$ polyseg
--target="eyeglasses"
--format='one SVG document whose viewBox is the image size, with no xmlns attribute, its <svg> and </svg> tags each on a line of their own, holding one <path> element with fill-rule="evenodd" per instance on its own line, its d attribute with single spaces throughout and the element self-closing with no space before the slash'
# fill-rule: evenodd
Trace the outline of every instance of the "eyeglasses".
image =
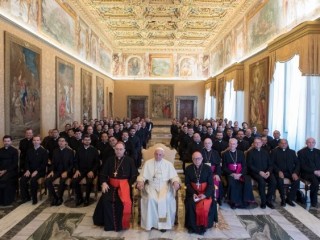
<svg viewBox="0 0 320 240">
<path fill-rule="evenodd" d="M 192 158 L 192 160 L 196 160 L 196 161 L 204 159 L 201 157 L 197 157 L 199 158 Z"/>
<path fill-rule="evenodd" d="M 123 151 L 125 149 L 123 148 L 115 148 L 116 151 Z"/>
</svg>

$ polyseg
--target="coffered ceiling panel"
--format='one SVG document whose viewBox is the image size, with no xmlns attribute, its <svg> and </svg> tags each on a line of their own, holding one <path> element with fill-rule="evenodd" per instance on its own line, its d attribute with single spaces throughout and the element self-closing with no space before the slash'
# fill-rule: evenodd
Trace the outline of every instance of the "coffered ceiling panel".
<svg viewBox="0 0 320 240">
<path fill-rule="evenodd" d="M 232 25 L 228 25 L 237 18 L 243 17 L 243 12 L 251 6 L 257 0 L 80 0 L 76 3 L 87 12 L 113 44 L 115 48 L 128 49 L 137 47 L 138 46 L 151 49 L 154 47 L 164 47 L 206 48 L 224 31 Z"/>
</svg>

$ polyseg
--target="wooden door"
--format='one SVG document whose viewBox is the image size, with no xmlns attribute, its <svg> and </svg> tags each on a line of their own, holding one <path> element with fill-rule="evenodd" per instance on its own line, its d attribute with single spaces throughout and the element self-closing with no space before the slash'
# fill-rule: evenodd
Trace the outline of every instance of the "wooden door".
<svg viewBox="0 0 320 240">
<path fill-rule="evenodd" d="M 182 122 L 183 118 L 186 117 L 189 119 L 192 119 L 194 116 L 194 100 L 186 100 L 180 99 L 180 108 L 179 117 L 180 117 L 179 121 Z"/>
<path fill-rule="evenodd" d="M 130 113 L 131 118 L 135 118 L 137 117 L 144 118 L 145 116 L 145 100 L 135 99 L 131 99 L 130 111 L 131 115 Z"/>
</svg>

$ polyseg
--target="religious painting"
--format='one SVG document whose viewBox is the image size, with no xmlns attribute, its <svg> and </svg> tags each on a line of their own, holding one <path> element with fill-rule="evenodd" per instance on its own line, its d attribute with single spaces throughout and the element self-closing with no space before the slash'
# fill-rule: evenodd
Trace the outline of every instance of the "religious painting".
<svg viewBox="0 0 320 240">
<path fill-rule="evenodd" d="M 244 29 L 245 25 L 242 20 L 240 22 L 234 29 L 234 34 L 235 38 L 234 43 L 234 49 L 236 61 L 242 57 L 244 56 L 245 52 L 245 31 Z"/>
<path fill-rule="evenodd" d="M 172 55 L 164 54 L 150 54 L 150 75 L 153 77 L 169 77 L 173 76 L 173 60 Z"/>
<path fill-rule="evenodd" d="M 130 76 L 136 76 L 141 75 L 142 61 L 140 57 L 134 56 L 130 58 L 129 59 L 127 65 L 127 75 Z"/>
<path fill-rule="evenodd" d="M 98 38 L 96 34 L 92 32 L 91 32 L 90 49 L 91 56 L 90 57 L 92 63 L 95 64 L 97 63 L 97 58 L 98 42 Z"/>
<path fill-rule="evenodd" d="M 5 92 L 7 96 L 5 99 L 5 132 L 10 135 L 15 139 L 24 138 L 25 128 L 32 128 L 35 134 L 40 134 L 40 109 L 41 101 L 40 103 L 41 91 L 41 50 L 37 47 L 6 32 L 5 35 Z"/>
<path fill-rule="evenodd" d="M 82 119 L 88 119 L 92 118 L 92 73 L 89 72 L 83 69 L 81 69 L 81 103 L 82 111 L 81 109 L 82 116 L 81 114 Z"/>
<path fill-rule="evenodd" d="M 247 23 L 248 39 L 247 38 L 248 44 L 248 51 L 253 50 L 265 43 L 274 36 L 277 32 L 279 28 L 280 10 L 277 0 L 271 0 L 266 2 L 264 0 L 261 4 L 263 7 L 257 12 L 250 18 L 249 18 Z"/>
<path fill-rule="evenodd" d="M 220 42 L 217 46 L 213 51 L 212 56 L 212 74 L 214 74 L 218 72 L 223 66 L 223 42 Z"/>
<path fill-rule="evenodd" d="M 174 93 L 174 85 L 170 84 L 165 84 L 153 85 L 152 83 L 151 88 L 151 117 L 154 119 L 171 119 L 173 116 Z"/>
<path fill-rule="evenodd" d="M 232 33 L 229 33 L 224 40 L 224 55 L 223 53 L 224 59 L 224 65 L 226 65 L 230 64 L 233 59 L 234 54 L 233 53 L 233 37 Z"/>
<path fill-rule="evenodd" d="M 34 28 L 32 29 L 37 29 L 38 23 L 38 17 L 39 13 L 38 6 L 38 0 L 32 0 L 34 1 L 26 0 L 19 0 L 18 4 L 16 0 L 11 0 L 6 2 L 10 2 L 10 11 L 11 15 L 25 23 L 27 23 L 29 27 Z"/>
<path fill-rule="evenodd" d="M 56 92 L 57 120 L 57 128 L 62 131 L 67 123 L 72 123 L 74 119 L 74 101 L 75 79 L 75 69 L 74 65 L 63 60 L 59 58 L 56 58 L 56 86 L 57 94 Z"/>
<path fill-rule="evenodd" d="M 195 62 L 193 58 L 184 58 L 180 61 L 179 70 L 179 76 L 182 77 L 188 77 L 193 76 L 195 71 L 194 70 Z"/>
<path fill-rule="evenodd" d="M 110 73 L 111 65 L 111 56 L 110 51 L 108 51 L 104 44 L 102 43 L 104 42 L 100 42 L 99 53 L 99 66 L 108 73 Z"/>
<path fill-rule="evenodd" d="M 219 79 L 218 80 L 218 88 L 217 92 L 218 96 L 217 101 L 217 117 L 222 118 L 224 118 L 224 101 L 225 85 L 225 81 L 223 77 Z"/>
<path fill-rule="evenodd" d="M 209 73 L 210 59 L 209 55 L 204 55 L 202 58 L 202 66 L 201 70 L 202 72 L 202 76 L 203 78 L 207 78 L 209 77 Z"/>
<path fill-rule="evenodd" d="M 103 119 L 104 115 L 104 79 L 100 78 L 101 77 L 96 77 L 96 101 L 97 117 L 99 120 Z"/>
<path fill-rule="evenodd" d="M 82 59 L 87 60 L 89 59 L 90 46 L 89 35 L 89 28 L 87 24 L 86 24 L 80 17 L 78 21 L 77 34 L 77 48 L 79 55 Z"/>
<path fill-rule="evenodd" d="M 115 53 L 117 54 L 113 54 L 113 67 L 112 65 L 113 72 L 113 76 L 118 76 L 122 75 L 123 71 L 123 61 L 122 54 L 120 53 Z"/>
<path fill-rule="evenodd" d="M 268 111 L 269 89 L 268 78 L 269 58 L 267 57 L 249 66 L 250 77 L 249 84 L 249 92 L 250 126 L 256 126 L 260 132 L 263 128 L 267 126 L 268 115 Z"/>
<path fill-rule="evenodd" d="M 61 44 L 71 49 L 74 49 L 76 45 L 75 36 L 76 36 L 75 27 L 75 18 L 76 14 L 67 3 L 54 0 L 42 0 L 41 5 L 41 28 L 42 32 L 54 39 Z"/>
</svg>

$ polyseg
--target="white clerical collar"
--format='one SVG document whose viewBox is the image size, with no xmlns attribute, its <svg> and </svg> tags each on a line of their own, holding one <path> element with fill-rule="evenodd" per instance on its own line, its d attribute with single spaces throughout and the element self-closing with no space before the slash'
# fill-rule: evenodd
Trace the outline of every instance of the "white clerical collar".
<svg viewBox="0 0 320 240">
<path fill-rule="evenodd" d="M 35 150 L 39 149 L 40 147 L 39 145 L 38 147 L 34 147 Z"/>
<path fill-rule="evenodd" d="M 90 146 L 85 146 L 83 147 L 87 150 Z"/>
<path fill-rule="evenodd" d="M 285 147 L 283 150 L 282 148 L 282 151 L 286 151 Z"/>
<path fill-rule="evenodd" d="M 255 149 L 258 151 L 259 151 L 262 149 L 260 148 Z"/>
</svg>

